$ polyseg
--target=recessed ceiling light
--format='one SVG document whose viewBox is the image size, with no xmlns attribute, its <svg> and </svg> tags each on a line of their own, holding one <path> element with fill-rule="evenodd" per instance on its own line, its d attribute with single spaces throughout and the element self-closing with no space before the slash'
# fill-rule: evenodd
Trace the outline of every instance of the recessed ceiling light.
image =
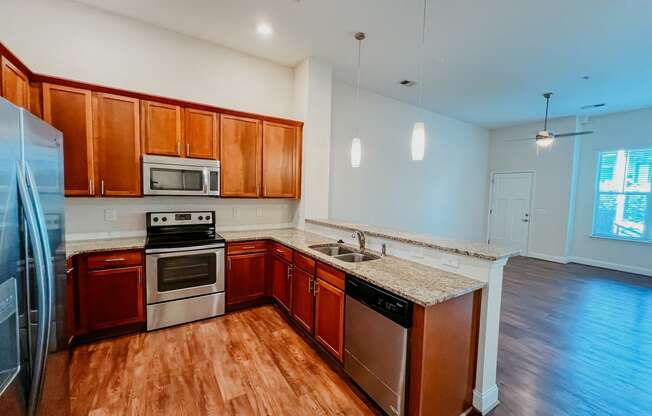
<svg viewBox="0 0 652 416">
<path fill-rule="evenodd" d="M 263 36 L 270 36 L 273 32 L 271 25 L 264 23 L 262 23 L 258 25 L 256 31 L 257 29 L 258 34 L 262 35 Z"/>
</svg>

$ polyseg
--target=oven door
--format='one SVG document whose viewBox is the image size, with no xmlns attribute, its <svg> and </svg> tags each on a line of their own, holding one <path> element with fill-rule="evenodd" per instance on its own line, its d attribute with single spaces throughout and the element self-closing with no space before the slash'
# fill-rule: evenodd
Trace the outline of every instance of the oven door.
<svg viewBox="0 0 652 416">
<path fill-rule="evenodd" d="M 224 249 L 223 245 L 219 247 L 183 249 L 176 248 L 172 249 L 160 249 L 148 250 L 146 256 L 147 303 L 149 304 L 220 292 L 224 291 Z"/>
<path fill-rule="evenodd" d="M 144 194 L 149 195 L 178 195 L 201 196 L 209 195 L 209 187 L 210 183 L 209 170 L 207 167 L 151 163 L 143 163 L 143 184 Z"/>
</svg>

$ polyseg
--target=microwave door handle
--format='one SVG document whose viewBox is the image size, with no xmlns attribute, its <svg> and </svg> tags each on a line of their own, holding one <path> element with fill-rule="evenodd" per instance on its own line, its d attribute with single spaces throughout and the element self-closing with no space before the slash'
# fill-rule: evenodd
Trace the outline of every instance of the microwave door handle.
<svg viewBox="0 0 652 416">
<path fill-rule="evenodd" d="M 42 240 L 37 223 L 33 202 L 31 201 L 24 173 L 24 166 L 21 161 L 17 161 L 17 174 L 19 194 L 26 218 L 27 228 L 33 248 L 36 286 L 38 297 L 38 325 L 35 357 L 32 369 L 32 387 L 29 392 L 28 403 L 29 414 L 35 414 L 43 384 L 50 330 L 50 307 L 47 293 L 46 274 L 46 261 L 44 257 Z"/>
<path fill-rule="evenodd" d="M 204 168 L 203 171 L 203 177 L 204 181 L 203 186 L 203 190 L 204 194 L 208 195 L 209 193 L 209 188 L 210 172 L 208 168 Z"/>
</svg>

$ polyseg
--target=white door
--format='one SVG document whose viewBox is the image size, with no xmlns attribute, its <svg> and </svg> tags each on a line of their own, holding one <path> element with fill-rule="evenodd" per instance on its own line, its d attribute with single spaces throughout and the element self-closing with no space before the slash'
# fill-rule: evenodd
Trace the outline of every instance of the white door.
<svg viewBox="0 0 652 416">
<path fill-rule="evenodd" d="M 520 249 L 523 255 L 527 254 L 528 247 L 529 227 L 531 216 L 530 210 L 532 194 L 533 172 L 523 173 L 495 173 L 492 179 L 492 194 L 490 211 L 489 244 L 493 245 Z"/>
</svg>

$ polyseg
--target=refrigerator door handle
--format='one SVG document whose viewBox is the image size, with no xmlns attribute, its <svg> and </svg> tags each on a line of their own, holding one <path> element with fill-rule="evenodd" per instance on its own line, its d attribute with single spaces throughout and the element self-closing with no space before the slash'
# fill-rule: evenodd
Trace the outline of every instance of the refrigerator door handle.
<svg viewBox="0 0 652 416">
<path fill-rule="evenodd" d="M 29 393 L 28 404 L 28 415 L 35 415 L 43 383 L 47 354 L 47 349 L 49 342 L 51 311 L 48 297 L 50 285 L 46 281 L 47 262 L 43 250 L 43 240 L 37 222 L 34 203 L 30 197 L 25 175 L 24 163 L 17 161 L 17 173 L 19 193 L 28 226 L 28 233 L 32 236 L 34 259 L 36 287 L 38 294 L 38 301 L 39 319 L 37 335 L 35 359 L 32 368 L 32 385 Z"/>
</svg>

